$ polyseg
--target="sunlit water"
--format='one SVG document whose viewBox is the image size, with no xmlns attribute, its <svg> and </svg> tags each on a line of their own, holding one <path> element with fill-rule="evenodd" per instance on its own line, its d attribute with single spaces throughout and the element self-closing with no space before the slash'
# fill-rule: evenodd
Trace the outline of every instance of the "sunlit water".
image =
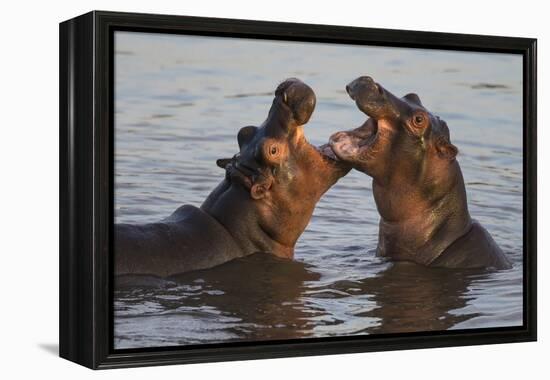
<svg viewBox="0 0 550 380">
<path fill-rule="evenodd" d="M 260 254 L 163 282 L 143 278 L 143 284 L 115 291 L 115 348 L 150 347 L 208 343 L 473 328 L 522 325 L 522 145 L 521 56 L 261 41 L 129 33 L 116 33 L 115 192 L 116 222 L 142 223 L 160 220 L 184 203 L 199 206 L 225 174 L 214 164 L 217 158 L 231 157 L 237 151 L 236 132 L 244 125 L 259 125 L 265 118 L 277 83 L 288 77 L 299 77 L 317 92 L 317 108 L 305 130 L 311 143 L 324 144 L 333 132 L 357 126 L 366 119 L 344 92 L 344 85 L 359 75 L 369 74 L 398 96 L 417 91 L 426 107 L 447 121 L 465 178 L 471 214 L 487 228 L 514 264 L 513 269 L 496 272 L 433 269 L 405 263 L 393 264 L 375 257 L 379 219 L 372 196 L 370 178 L 354 170 L 328 191 L 317 206 L 311 222 L 297 244 L 295 261 L 282 261 Z"/>
</svg>

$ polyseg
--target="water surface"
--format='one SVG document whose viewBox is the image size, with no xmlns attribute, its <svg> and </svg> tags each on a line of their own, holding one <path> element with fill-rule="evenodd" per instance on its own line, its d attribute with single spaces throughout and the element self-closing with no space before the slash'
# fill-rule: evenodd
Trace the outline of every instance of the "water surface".
<svg viewBox="0 0 550 380">
<path fill-rule="evenodd" d="M 236 132 L 245 125 L 258 125 L 265 119 L 276 85 L 287 77 L 298 77 L 310 85 L 317 94 L 317 108 L 305 130 L 311 144 L 324 144 L 333 132 L 358 126 L 366 119 L 344 92 L 344 85 L 359 75 L 370 75 L 395 94 L 418 93 L 425 106 L 448 122 L 453 143 L 460 149 L 458 159 L 463 171 L 472 216 L 483 223 L 514 264 L 514 268 L 497 272 L 430 269 L 407 263 L 389 263 L 375 256 L 379 218 L 373 201 L 370 178 L 356 170 L 340 180 L 319 202 L 309 225 L 296 246 L 295 261 L 278 260 L 267 255 L 255 255 L 208 270 L 190 273 L 162 282 L 144 278 L 142 284 L 115 291 L 115 348 L 151 347 L 225 342 L 509 326 L 522 325 L 522 56 L 496 54 L 199 37 L 117 32 L 115 42 L 115 223 L 151 223 L 167 216 L 183 203 L 199 206 L 225 175 L 214 160 L 231 156 L 237 151 Z"/>
</svg>

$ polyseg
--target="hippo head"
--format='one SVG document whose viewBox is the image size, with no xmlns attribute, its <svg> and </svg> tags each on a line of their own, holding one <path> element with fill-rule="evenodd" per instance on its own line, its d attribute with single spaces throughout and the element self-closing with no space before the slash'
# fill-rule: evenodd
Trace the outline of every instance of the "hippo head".
<svg viewBox="0 0 550 380">
<path fill-rule="evenodd" d="M 233 158 L 217 160 L 217 164 L 226 170 L 226 178 L 231 184 L 245 190 L 253 202 L 256 221 L 271 239 L 286 247 L 292 247 L 309 222 L 316 203 L 320 198 L 337 180 L 348 172 L 351 167 L 324 153 L 324 149 L 313 146 L 307 140 L 304 134 L 304 126 L 312 115 L 316 102 L 315 94 L 309 86 L 297 79 L 293 78 L 284 81 L 276 89 L 274 99 L 266 120 L 259 127 L 247 126 L 240 129 L 237 136 L 239 151 Z"/>
<path fill-rule="evenodd" d="M 400 185 L 430 181 L 430 177 L 442 178 L 440 171 L 445 169 L 449 162 L 453 162 L 457 153 L 457 148 L 450 143 L 449 131 L 445 122 L 428 111 L 422 104 L 418 95 L 411 93 L 399 99 L 368 76 L 363 76 L 356 79 L 346 86 L 346 90 L 361 111 L 369 117 L 363 125 L 353 130 L 335 133 L 330 139 L 330 146 L 338 158 L 351 164 L 354 168 L 371 176 L 377 182 L 383 184 L 398 178 Z"/>
</svg>

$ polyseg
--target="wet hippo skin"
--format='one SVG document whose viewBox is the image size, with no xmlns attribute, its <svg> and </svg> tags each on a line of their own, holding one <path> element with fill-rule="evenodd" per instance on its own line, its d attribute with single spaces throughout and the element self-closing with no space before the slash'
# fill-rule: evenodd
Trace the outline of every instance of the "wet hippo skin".
<svg viewBox="0 0 550 380">
<path fill-rule="evenodd" d="M 405 260 L 429 266 L 457 268 L 508 268 L 512 265 L 486 229 L 470 217 L 462 172 L 456 159 L 457 149 L 451 142 L 448 128 L 445 122 L 428 111 L 422 104 L 417 94 L 410 94 L 398 99 L 370 77 L 364 76 L 356 79 L 346 86 L 346 90 L 361 111 L 369 117 L 363 125 L 353 130 L 335 133 L 330 139 L 330 146 L 337 157 L 373 178 L 373 194 L 380 217 L 377 254 L 395 260 Z"/>
<path fill-rule="evenodd" d="M 182 206 L 167 218 L 156 223 L 141 225 L 115 224 L 115 275 L 135 275 L 146 274 L 164 277 L 199 269 L 206 269 L 240 257 L 262 252 L 289 259 L 293 257 L 296 241 L 307 226 L 317 202 L 326 191 L 350 170 L 350 166 L 335 160 L 323 153 L 328 149 L 315 147 L 308 142 L 304 135 L 303 127 L 308 121 L 315 107 L 316 99 L 313 90 L 298 79 L 291 78 L 281 83 L 276 90 L 274 99 L 266 120 L 260 127 L 250 126 L 242 128 L 237 137 L 240 152 L 231 158 L 218 160 L 217 164 L 226 171 L 225 177 L 206 199 L 200 208 L 189 205 Z"/>
</svg>

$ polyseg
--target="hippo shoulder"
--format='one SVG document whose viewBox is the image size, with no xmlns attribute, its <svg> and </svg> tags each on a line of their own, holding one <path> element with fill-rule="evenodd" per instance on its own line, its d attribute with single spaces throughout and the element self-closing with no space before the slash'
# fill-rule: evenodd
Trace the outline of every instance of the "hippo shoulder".
<svg viewBox="0 0 550 380">
<path fill-rule="evenodd" d="M 508 269 L 512 267 L 511 263 L 486 229 L 481 224 L 474 220 L 470 229 L 467 233 L 455 241 L 439 256 L 431 263 L 431 266 L 439 267 L 460 268 L 483 268 Z"/>
<path fill-rule="evenodd" d="M 161 222 L 170 223 L 176 223 L 194 219 L 197 218 L 210 218 L 210 216 L 205 213 L 197 207 L 190 205 L 183 205 L 178 208 L 169 216 L 161 220 Z"/>
</svg>

